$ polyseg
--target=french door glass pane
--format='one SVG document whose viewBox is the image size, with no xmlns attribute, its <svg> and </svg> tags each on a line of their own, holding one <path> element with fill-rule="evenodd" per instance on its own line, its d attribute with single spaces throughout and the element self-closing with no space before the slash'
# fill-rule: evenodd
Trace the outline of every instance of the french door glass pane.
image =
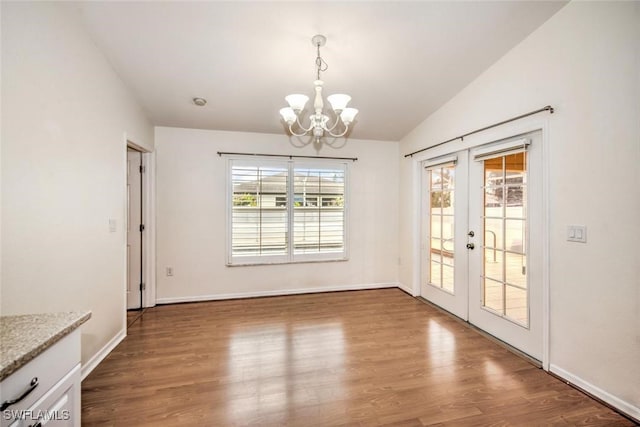
<svg viewBox="0 0 640 427">
<path fill-rule="evenodd" d="M 484 251 L 483 274 L 483 306 L 498 314 L 524 326 L 528 326 L 528 300 L 526 258 L 527 177 L 526 162 L 526 152 L 523 152 L 484 160 L 484 197 L 483 218 L 484 228 L 483 245 Z"/>
<path fill-rule="evenodd" d="M 452 252 L 448 252 L 445 250 L 443 250 L 442 260 L 443 264 L 451 266 L 454 266 L 454 259 L 453 254 Z"/>
<path fill-rule="evenodd" d="M 503 172 L 502 157 L 498 157 L 484 161 L 485 179 L 485 186 L 499 185 L 503 185 Z"/>
<path fill-rule="evenodd" d="M 455 187 L 455 166 L 442 167 L 442 188 L 445 190 L 453 190 Z"/>
<path fill-rule="evenodd" d="M 454 217 L 451 215 L 444 215 L 442 218 L 442 226 L 441 224 L 442 238 L 446 241 L 452 241 L 454 237 Z M 453 251 L 453 244 L 447 244 L 443 246 L 445 246 L 451 251 Z"/>
<path fill-rule="evenodd" d="M 442 276 L 442 288 L 450 292 L 454 291 L 454 266 L 443 265 Z"/>
<path fill-rule="evenodd" d="M 527 290 L 525 290 L 507 285 L 505 291 L 506 300 L 505 315 L 521 324 L 527 324 L 528 320 Z"/>
<path fill-rule="evenodd" d="M 524 220 L 518 219 L 509 219 L 505 221 L 506 225 L 505 224 L 506 237 L 505 241 L 507 250 L 523 254 L 525 253 L 525 247 L 526 238 L 525 234 L 526 228 L 526 224 Z"/>
<path fill-rule="evenodd" d="M 522 181 L 522 180 L 526 179 L 526 155 L 525 151 L 520 153 L 516 153 L 505 157 L 506 165 L 506 173 L 507 181 L 509 181 L 513 178 L 518 178 Z"/>
<path fill-rule="evenodd" d="M 507 217 L 525 217 L 526 204 L 526 195 L 525 193 L 526 187 L 521 185 L 511 185 L 506 187 L 506 193 Z"/>
<path fill-rule="evenodd" d="M 526 288 L 527 284 L 526 275 L 526 268 L 525 264 L 526 258 L 524 255 L 511 253 L 506 252 L 506 282 L 510 284 L 515 285 L 521 288 Z"/>
<path fill-rule="evenodd" d="M 485 188 L 485 201 L 484 205 L 486 210 L 486 215 L 490 217 L 497 217 L 501 216 L 502 211 L 504 203 L 503 192 L 503 187 L 498 187 L 492 186 Z"/>
<path fill-rule="evenodd" d="M 439 262 L 435 261 L 431 261 L 430 266 L 430 283 L 436 285 L 441 284 L 442 282 L 441 277 L 441 265 Z"/>
<path fill-rule="evenodd" d="M 484 256 L 485 254 L 484 263 L 485 267 L 484 272 L 484 276 L 492 279 L 497 281 L 504 282 L 504 263 L 503 259 L 504 255 L 504 251 L 491 249 L 489 248 L 484 248 Z"/>
<path fill-rule="evenodd" d="M 484 285 L 484 298 L 483 302 L 485 307 L 489 308 L 501 315 L 504 314 L 504 298 L 503 289 L 504 285 L 500 282 L 485 278 L 483 281 Z"/>
<path fill-rule="evenodd" d="M 431 208 L 434 212 L 435 213 L 439 214 L 441 213 L 441 209 L 443 202 L 443 192 L 438 190 L 439 191 L 432 191 L 431 194 Z"/>
<path fill-rule="evenodd" d="M 430 235 L 432 239 L 440 239 L 442 236 L 441 232 L 442 226 L 442 220 L 441 216 L 434 213 L 433 214 L 432 212 L 431 217 Z"/>
<path fill-rule="evenodd" d="M 442 179 L 442 175 L 441 170 L 442 169 L 438 168 L 436 169 L 432 169 L 429 171 L 430 179 L 430 188 L 437 191 L 437 190 L 441 190 L 443 188 Z"/>
<path fill-rule="evenodd" d="M 454 211 L 454 202 L 455 204 L 454 195 L 454 191 L 443 191 L 442 194 L 442 213 L 446 215 L 453 215 Z"/>
<path fill-rule="evenodd" d="M 484 218 L 485 243 L 486 247 L 494 248 L 499 249 L 503 249 L 502 243 L 503 241 L 503 220 L 500 218 Z"/>
</svg>

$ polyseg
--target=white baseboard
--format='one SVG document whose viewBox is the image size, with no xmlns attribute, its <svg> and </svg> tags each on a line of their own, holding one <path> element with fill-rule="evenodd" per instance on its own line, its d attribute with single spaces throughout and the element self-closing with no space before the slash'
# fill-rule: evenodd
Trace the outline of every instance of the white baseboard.
<svg viewBox="0 0 640 427">
<path fill-rule="evenodd" d="M 415 297 L 418 295 L 414 294 L 414 293 L 412 289 L 408 287 L 401 283 L 399 283 L 398 282 L 397 287 L 402 290 L 409 295 Z"/>
<path fill-rule="evenodd" d="M 320 287 L 316 288 L 304 288 L 247 292 L 223 294 L 203 295 L 198 296 L 174 297 L 157 298 L 156 304 L 165 304 L 189 302 L 209 301 L 231 299 L 273 296 L 281 296 L 298 294 L 315 293 L 374 289 L 400 287 L 398 283 L 375 283 L 371 284 L 349 285 Z"/>
<path fill-rule="evenodd" d="M 621 412 L 637 420 L 640 420 L 640 408 L 615 396 L 604 390 L 557 366 L 558 365 L 550 364 L 550 371 L 563 379 L 612 406 Z"/>
<path fill-rule="evenodd" d="M 126 329 L 123 329 L 117 334 L 85 364 L 83 364 L 81 372 L 81 380 L 84 380 L 108 355 L 126 336 Z"/>
</svg>

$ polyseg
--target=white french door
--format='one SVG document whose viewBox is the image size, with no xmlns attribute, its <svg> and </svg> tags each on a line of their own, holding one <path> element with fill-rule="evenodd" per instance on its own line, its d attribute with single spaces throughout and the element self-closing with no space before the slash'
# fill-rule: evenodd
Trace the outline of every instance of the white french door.
<svg viewBox="0 0 640 427">
<path fill-rule="evenodd" d="M 451 155 L 423 161 L 422 188 L 422 212 L 427 213 L 422 216 L 422 266 L 421 295 L 425 298 L 464 320 L 468 320 L 468 298 L 467 235 L 468 211 L 467 207 L 468 189 L 468 153 L 464 151 Z"/>
<path fill-rule="evenodd" d="M 423 215 L 422 276 L 421 291 L 423 297 L 538 360 L 542 360 L 543 343 L 542 294 L 542 240 L 543 236 L 542 213 L 542 144 L 540 131 L 476 147 L 456 153 L 443 164 L 436 159 L 430 159 L 423 163 Z"/>
</svg>

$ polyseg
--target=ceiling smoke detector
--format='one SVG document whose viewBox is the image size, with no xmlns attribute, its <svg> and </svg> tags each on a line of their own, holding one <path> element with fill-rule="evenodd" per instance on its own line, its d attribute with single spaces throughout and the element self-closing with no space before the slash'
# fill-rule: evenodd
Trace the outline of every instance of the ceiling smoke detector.
<svg viewBox="0 0 640 427">
<path fill-rule="evenodd" d="M 193 98 L 193 103 L 196 105 L 201 107 L 206 105 L 207 104 L 207 100 L 203 98 L 195 97 L 197 98 Z"/>
</svg>

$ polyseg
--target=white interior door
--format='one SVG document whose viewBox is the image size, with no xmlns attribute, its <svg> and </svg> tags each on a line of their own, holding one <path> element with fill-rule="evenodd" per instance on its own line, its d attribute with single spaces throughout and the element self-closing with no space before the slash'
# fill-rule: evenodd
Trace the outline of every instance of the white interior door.
<svg viewBox="0 0 640 427">
<path fill-rule="evenodd" d="M 126 291 L 127 297 L 127 309 L 133 309 L 140 308 L 141 304 L 140 297 L 141 293 L 140 288 L 140 283 L 142 283 L 142 241 L 140 229 L 140 224 L 142 224 L 142 206 L 141 175 L 140 171 L 141 161 L 141 153 L 135 150 L 127 149 L 127 156 L 128 171 L 127 176 L 127 287 Z"/>
<path fill-rule="evenodd" d="M 542 360 L 543 343 L 542 292 L 542 243 L 543 239 L 542 190 L 542 147 L 541 132 L 534 133 L 480 146 L 459 152 L 452 156 L 429 160 L 423 163 L 422 208 L 423 216 L 422 273 L 421 296 L 538 360 Z"/>
</svg>

